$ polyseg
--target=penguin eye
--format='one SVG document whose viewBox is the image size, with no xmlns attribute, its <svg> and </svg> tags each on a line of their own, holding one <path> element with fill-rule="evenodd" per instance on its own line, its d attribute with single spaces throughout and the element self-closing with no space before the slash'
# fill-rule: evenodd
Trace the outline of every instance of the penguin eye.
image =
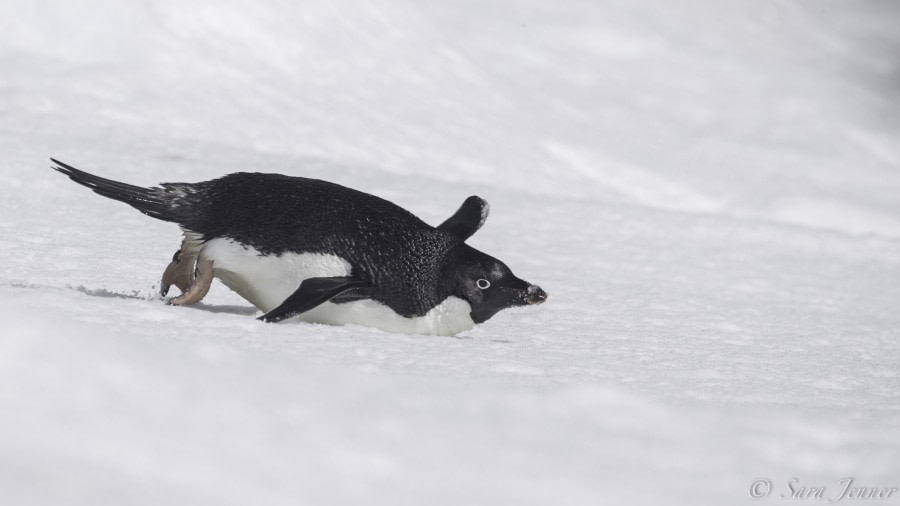
<svg viewBox="0 0 900 506">
<path fill-rule="evenodd" d="M 476 285 L 479 289 L 484 290 L 488 289 L 491 285 L 491 283 L 486 279 L 481 278 L 476 281 Z"/>
</svg>

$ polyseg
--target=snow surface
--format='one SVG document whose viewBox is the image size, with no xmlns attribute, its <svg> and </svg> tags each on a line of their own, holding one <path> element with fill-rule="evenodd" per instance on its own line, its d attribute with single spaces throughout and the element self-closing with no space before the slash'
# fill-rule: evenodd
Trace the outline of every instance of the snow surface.
<svg viewBox="0 0 900 506">
<path fill-rule="evenodd" d="M 2 0 L 0 12 L 0 503 L 20 505 L 99 504 L 628 504 L 779 504 L 789 479 L 839 492 L 838 480 L 851 476 L 864 485 L 900 485 L 900 120 L 899 8 L 887 2 L 698 1 L 668 2 L 493 0 L 441 2 L 58 1 Z M 551 298 L 541 306 L 510 310 L 456 338 L 423 337 L 292 322 L 272 326 L 253 320 L 254 309 L 218 283 L 203 304 L 190 308 L 169 307 L 156 294 L 160 274 L 181 240 L 177 228 L 90 193 L 49 169 L 49 155 L 104 176 L 139 184 L 203 180 L 242 169 L 325 178 L 390 199 L 434 224 L 444 220 L 471 193 L 489 200 L 494 213 L 470 244 L 504 260 L 519 276 L 545 287 Z M 769 477 L 777 488 L 765 502 L 749 499 L 750 481 Z"/>
</svg>

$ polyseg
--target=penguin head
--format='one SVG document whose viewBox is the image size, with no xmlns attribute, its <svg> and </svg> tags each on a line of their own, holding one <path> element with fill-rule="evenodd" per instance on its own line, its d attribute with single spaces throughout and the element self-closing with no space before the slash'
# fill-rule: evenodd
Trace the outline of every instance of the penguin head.
<svg viewBox="0 0 900 506">
<path fill-rule="evenodd" d="M 472 308 L 470 316 L 475 323 L 483 323 L 500 311 L 509 307 L 532 305 L 543 303 L 547 298 L 547 293 L 539 287 L 516 277 L 504 263 L 465 244 L 460 244 L 446 274 L 449 278 L 451 293 L 467 301 Z"/>
</svg>

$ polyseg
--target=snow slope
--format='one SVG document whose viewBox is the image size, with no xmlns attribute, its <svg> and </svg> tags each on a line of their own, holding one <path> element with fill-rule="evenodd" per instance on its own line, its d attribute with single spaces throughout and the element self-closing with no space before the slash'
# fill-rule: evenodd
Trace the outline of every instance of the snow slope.
<svg viewBox="0 0 900 506">
<path fill-rule="evenodd" d="M 778 502 L 791 478 L 840 493 L 839 480 L 850 475 L 863 485 L 897 486 L 900 467 L 900 175 L 897 7 L 869 2 L 679 2 L 675 5 L 623 2 L 460 1 L 428 5 L 412 2 L 31 2 L 0 2 L 0 356 L 0 498 L 4 504 L 745 504 L 751 480 L 766 476 L 776 488 L 764 503 Z M 197 308 L 170 308 L 156 294 L 160 273 L 180 240 L 177 228 L 95 195 L 49 170 L 49 155 L 98 174 L 138 184 L 207 179 L 239 169 L 320 177 L 386 197 L 437 224 L 472 193 L 488 199 L 494 215 L 469 243 L 506 261 L 516 273 L 550 292 L 547 305 L 507 311 L 456 339 L 398 335 L 363 328 L 257 323 L 252 307 L 218 284 Z"/>
</svg>

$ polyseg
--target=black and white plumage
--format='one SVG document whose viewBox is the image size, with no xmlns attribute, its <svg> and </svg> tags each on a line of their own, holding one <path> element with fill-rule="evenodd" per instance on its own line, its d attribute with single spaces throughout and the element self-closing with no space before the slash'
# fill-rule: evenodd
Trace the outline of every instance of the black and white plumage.
<svg viewBox="0 0 900 506">
<path fill-rule="evenodd" d="M 58 166 L 53 168 L 101 195 L 127 203 L 148 216 L 178 224 L 184 232 L 184 243 L 163 276 L 163 294 L 173 282 L 186 293 L 172 301 L 187 304 L 201 300 L 213 276 L 266 313 L 263 320 L 278 321 L 295 315 L 306 321 L 336 324 L 356 323 L 398 332 L 452 335 L 485 321 L 504 308 L 544 302 L 546 292 L 518 278 L 502 262 L 468 246 L 464 241 L 483 225 L 488 213 L 488 204 L 477 196 L 469 197 L 452 217 L 437 227 L 430 226 L 405 209 L 378 197 L 325 181 L 274 174 L 236 173 L 200 183 L 163 183 L 159 187 L 143 188 L 95 176 L 53 159 Z"/>
</svg>

